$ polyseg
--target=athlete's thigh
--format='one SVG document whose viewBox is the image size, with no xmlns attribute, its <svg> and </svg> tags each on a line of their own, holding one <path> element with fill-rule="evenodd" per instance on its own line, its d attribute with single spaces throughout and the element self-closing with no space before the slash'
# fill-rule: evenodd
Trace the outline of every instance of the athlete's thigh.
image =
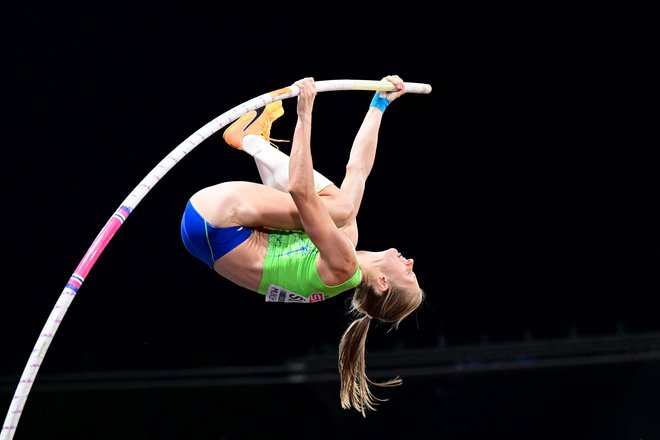
<svg viewBox="0 0 660 440">
<path fill-rule="evenodd" d="M 191 201 L 200 214 L 210 223 L 216 226 L 223 227 L 238 225 L 250 227 L 265 227 L 281 229 L 301 229 L 302 225 L 296 206 L 290 194 L 266 185 L 244 181 L 233 181 L 221 183 L 204 189 L 193 196 Z M 340 190 L 334 186 L 321 191 L 320 195 L 337 226 L 342 227 L 352 215 L 352 207 L 342 195 Z"/>
<path fill-rule="evenodd" d="M 219 227 L 240 226 L 255 227 L 288 228 L 292 229 L 300 227 L 300 223 L 294 203 L 289 194 L 264 185 L 245 181 L 230 181 L 204 188 L 193 195 L 190 200 L 196 210 L 210 224 Z"/>
<path fill-rule="evenodd" d="M 239 185 L 234 189 L 239 190 L 234 194 L 239 194 L 239 200 L 236 201 L 237 205 L 236 220 L 241 224 L 250 227 L 264 227 L 280 229 L 301 229 L 302 225 L 300 219 L 296 206 L 290 194 L 266 185 L 248 182 L 243 182 L 245 185 Z"/>
</svg>

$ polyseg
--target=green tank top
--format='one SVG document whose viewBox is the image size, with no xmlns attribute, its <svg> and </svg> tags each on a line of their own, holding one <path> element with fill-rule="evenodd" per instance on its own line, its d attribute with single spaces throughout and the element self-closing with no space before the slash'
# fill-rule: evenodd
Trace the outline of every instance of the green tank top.
<svg viewBox="0 0 660 440">
<path fill-rule="evenodd" d="M 268 302 L 281 302 L 308 303 L 322 301 L 359 285 L 361 278 L 361 271 L 359 267 L 350 279 L 336 286 L 327 286 L 320 278 L 316 269 L 316 261 L 320 253 L 307 234 L 302 231 L 270 231 L 268 248 L 264 262 L 263 275 L 258 289 L 259 293 L 265 295 Z"/>
</svg>

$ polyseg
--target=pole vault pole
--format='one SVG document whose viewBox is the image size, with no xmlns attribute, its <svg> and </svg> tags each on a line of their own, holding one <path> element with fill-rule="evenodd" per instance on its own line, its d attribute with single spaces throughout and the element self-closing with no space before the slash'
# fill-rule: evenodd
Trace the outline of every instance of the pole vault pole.
<svg viewBox="0 0 660 440">
<path fill-rule="evenodd" d="M 29 357 L 28 361 L 21 376 L 0 433 L 0 440 L 12 440 L 29 393 L 52 340 L 71 303 L 81 287 L 90 271 L 109 242 L 135 208 L 152 188 L 178 163 L 190 152 L 202 142 L 227 125 L 245 114 L 277 100 L 281 100 L 297 96 L 300 90 L 296 85 L 291 86 L 266 93 L 243 103 L 220 115 L 202 127 L 182 142 L 154 167 L 148 175 L 142 180 L 119 206 L 105 224 L 70 277 L 46 322 Z M 394 85 L 388 81 L 354 80 L 328 80 L 316 82 L 317 92 L 360 90 L 383 91 L 394 91 Z M 429 94 L 432 89 L 429 84 L 404 82 L 405 89 L 408 93 Z"/>
</svg>

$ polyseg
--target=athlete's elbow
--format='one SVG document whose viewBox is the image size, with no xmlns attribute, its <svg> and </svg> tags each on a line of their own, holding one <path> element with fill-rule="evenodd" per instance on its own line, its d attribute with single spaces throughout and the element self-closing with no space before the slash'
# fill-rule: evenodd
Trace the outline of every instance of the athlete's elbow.
<svg viewBox="0 0 660 440">
<path fill-rule="evenodd" d="M 362 181 L 366 181 L 370 173 L 371 169 L 367 167 L 362 163 L 355 161 L 350 161 L 346 166 L 346 176 L 350 176 L 353 179 L 358 179 Z"/>
<path fill-rule="evenodd" d="M 288 186 L 288 191 L 290 195 L 294 198 L 294 200 L 298 199 L 299 200 L 308 197 L 310 193 L 310 188 L 313 194 L 314 189 L 306 182 L 301 180 L 291 179 Z"/>
</svg>

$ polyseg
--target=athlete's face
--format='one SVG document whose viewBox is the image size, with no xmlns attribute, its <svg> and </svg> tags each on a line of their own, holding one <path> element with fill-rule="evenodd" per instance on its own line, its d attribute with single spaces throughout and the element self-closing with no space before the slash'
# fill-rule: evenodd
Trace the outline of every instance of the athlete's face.
<svg viewBox="0 0 660 440">
<path fill-rule="evenodd" d="M 382 252 L 382 262 L 383 268 L 387 273 L 391 283 L 402 287 L 419 289 L 419 285 L 413 269 L 414 264 L 414 260 L 405 258 L 397 249 L 392 248 Z"/>
</svg>

